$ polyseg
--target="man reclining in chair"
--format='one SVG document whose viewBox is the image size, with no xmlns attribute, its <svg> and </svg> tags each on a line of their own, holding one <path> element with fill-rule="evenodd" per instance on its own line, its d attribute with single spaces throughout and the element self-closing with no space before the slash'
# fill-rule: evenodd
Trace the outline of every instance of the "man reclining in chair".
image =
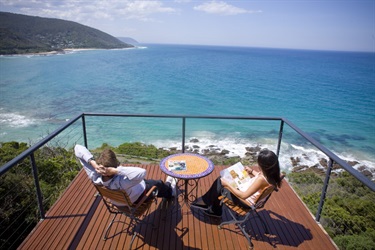
<svg viewBox="0 0 375 250">
<path fill-rule="evenodd" d="M 243 192 L 233 187 L 226 181 L 220 177 L 216 179 L 208 191 L 204 195 L 193 202 L 191 206 L 204 210 L 204 214 L 215 217 L 221 217 L 222 213 L 222 206 L 219 199 L 223 190 L 226 190 L 228 198 L 232 200 L 234 204 L 240 205 L 249 206 L 236 197 L 239 197 L 253 205 L 260 195 L 263 189 L 271 185 L 276 187 L 280 187 L 282 179 L 280 175 L 280 168 L 277 155 L 273 152 L 267 149 L 264 149 L 259 152 L 257 161 L 260 169 L 259 172 L 248 167 L 244 168 L 251 177 L 251 184 L 246 191 Z"/>
<path fill-rule="evenodd" d="M 76 145 L 74 149 L 76 157 L 79 159 L 87 174 L 94 184 L 102 185 L 113 190 L 122 190 L 126 191 L 130 199 L 133 203 L 137 203 L 153 186 L 157 186 L 158 192 L 157 197 L 161 197 L 169 199 L 175 196 L 175 192 L 176 180 L 168 175 L 166 182 L 159 180 L 145 179 L 146 175 L 146 170 L 138 167 L 121 166 L 114 152 L 109 149 L 104 149 L 97 160 L 94 159 L 90 151 L 82 145 Z"/>
</svg>

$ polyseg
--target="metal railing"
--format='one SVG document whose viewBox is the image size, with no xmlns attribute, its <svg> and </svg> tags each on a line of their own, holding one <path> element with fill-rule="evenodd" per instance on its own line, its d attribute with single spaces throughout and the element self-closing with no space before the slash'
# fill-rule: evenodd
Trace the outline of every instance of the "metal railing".
<svg viewBox="0 0 375 250">
<path fill-rule="evenodd" d="M 323 209 L 333 165 L 335 163 L 339 165 L 366 186 L 373 191 L 375 191 L 375 183 L 373 182 L 325 147 L 318 142 L 287 119 L 280 117 L 260 117 L 228 116 L 204 116 L 182 115 L 161 115 L 139 114 L 122 114 L 100 113 L 82 113 L 71 119 L 59 128 L 34 145 L 29 148 L 0 168 L 0 177 L 13 167 L 24 160 L 25 158 L 29 157 L 36 191 L 36 195 L 39 208 L 40 218 L 45 219 L 45 212 L 42 203 L 43 200 L 38 177 L 38 167 L 34 158 L 34 153 L 68 128 L 73 124 L 80 120 L 82 121 L 82 131 L 84 143 L 87 148 L 88 145 L 86 119 L 86 117 L 133 117 L 142 118 L 165 119 L 181 119 L 181 141 L 182 153 L 185 149 L 186 125 L 186 119 L 209 119 L 232 120 L 246 120 L 269 121 L 279 121 L 280 125 L 278 135 L 276 154 L 280 155 L 280 149 L 283 137 L 284 128 L 285 124 L 313 145 L 329 158 L 328 167 L 326 171 L 324 184 L 322 190 L 318 210 L 314 219 L 319 222 Z"/>
</svg>

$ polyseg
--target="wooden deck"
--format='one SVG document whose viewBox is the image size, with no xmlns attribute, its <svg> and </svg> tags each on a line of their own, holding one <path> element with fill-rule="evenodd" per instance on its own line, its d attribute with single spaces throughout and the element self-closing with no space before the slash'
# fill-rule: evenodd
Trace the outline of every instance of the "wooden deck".
<svg viewBox="0 0 375 250">
<path fill-rule="evenodd" d="M 129 220 L 123 216 L 119 217 L 121 221 L 114 224 L 110 232 L 111 238 L 103 242 L 103 233 L 112 218 L 84 172 L 82 170 L 62 196 L 47 213 L 46 218 L 37 225 L 33 231 L 21 245 L 18 249 L 128 249 L 131 237 L 127 231 L 127 224 Z M 139 226 L 135 229 L 139 233 L 133 244 L 132 249 L 218 249 L 247 249 L 248 244 L 247 240 L 235 226 L 225 226 L 221 231 L 217 227 L 221 220 L 206 217 L 198 210 L 191 211 L 187 206 L 176 206 L 168 208 L 161 207 L 162 203 L 160 198 L 158 204 L 154 204 L 146 219 L 155 223 L 156 230 L 149 226 Z M 255 216 L 247 225 L 254 244 L 254 249 L 321 249 L 328 250 L 337 248 L 329 237 L 315 221 L 310 213 L 291 188 L 285 179 L 280 191 L 273 194 L 263 210 L 259 212 L 268 224 L 270 228 L 270 234 L 264 235 L 264 230 L 259 220 Z M 214 173 L 200 180 L 198 195 L 202 195 L 224 167 L 215 165 Z M 148 179 L 166 179 L 165 174 L 161 172 L 158 165 L 138 165 L 148 170 Z M 229 220 L 229 215 L 225 211 L 222 220 Z"/>
</svg>

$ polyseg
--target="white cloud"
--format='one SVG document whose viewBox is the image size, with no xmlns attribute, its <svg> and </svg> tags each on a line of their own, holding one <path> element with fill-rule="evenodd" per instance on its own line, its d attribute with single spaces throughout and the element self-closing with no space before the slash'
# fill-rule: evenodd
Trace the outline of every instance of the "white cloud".
<svg viewBox="0 0 375 250">
<path fill-rule="evenodd" d="M 150 17 L 160 13 L 173 13 L 178 11 L 173 8 L 164 6 L 163 1 L 115 0 L 103 0 L 99 1 L 77 0 L 52 0 L 0 0 L 0 6 L 6 7 L 9 9 L 16 8 L 18 11 L 21 10 L 22 14 L 32 15 L 65 19 L 76 21 L 95 19 L 104 19 L 108 20 L 121 19 L 134 19 L 144 21 L 155 20 Z"/>
<path fill-rule="evenodd" d="M 176 0 L 173 2 L 180 3 L 188 3 L 192 1 L 193 0 Z"/>
<path fill-rule="evenodd" d="M 126 3 L 126 5 L 119 9 L 119 12 L 127 19 L 136 19 L 144 21 L 153 20 L 148 17 L 150 16 L 157 13 L 171 13 L 176 12 L 176 10 L 172 8 L 163 6 L 163 3 L 160 1 L 130 1 Z"/>
<path fill-rule="evenodd" d="M 262 12 L 260 11 L 254 11 L 236 7 L 232 5 L 230 5 L 223 1 L 210 1 L 212 2 L 205 3 L 194 7 L 195 10 L 202 11 L 210 14 L 229 15 L 233 15 L 249 13 L 253 13 Z"/>
</svg>

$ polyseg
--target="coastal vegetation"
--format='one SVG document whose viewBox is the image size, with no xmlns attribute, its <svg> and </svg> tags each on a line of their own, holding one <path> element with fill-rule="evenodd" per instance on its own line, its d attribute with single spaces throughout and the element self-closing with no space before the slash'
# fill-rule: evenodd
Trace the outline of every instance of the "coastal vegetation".
<svg viewBox="0 0 375 250">
<path fill-rule="evenodd" d="M 134 46 L 123 42 L 116 38 L 108 34 L 101 31 L 75 22 L 51 18 L 46 18 L 16 14 L 5 12 L 0 12 L 0 54 L 13 54 L 38 53 L 56 51 L 62 51 L 65 49 L 99 48 L 104 49 L 125 48 L 134 47 Z"/>
<path fill-rule="evenodd" d="M 375 193 L 371 191 L 347 172 L 342 172 L 331 178 L 320 222 L 325 229 L 341 250 L 348 250 L 361 249 L 366 250 L 375 249 L 375 211 L 374 207 L 375 201 Z M 310 168 L 308 170 L 300 172 L 295 172 L 288 174 L 288 178 L 289 182 L 310 210 L 317 212 L 321 194 L 321 187 L 324 181 L 324 176 L 318 174 Z"/>
<path fill-rule="evenodd" d="M 343 172 L 331 177 L 328 193 L 322 214 L 321 223 L 325 229 L 341 250 L 361 249 L 366 250 L 375 249 L 375 211 L 373 207 L 375 200 L 375 194 L 367 189 L 362 184 L 347 173 Z M 0 241 L 1 248 L 8 249 L 15 249 L 35 226 L 40 218 L 36 202 L 34 181 L 30 165 L 30 161 L 28 158 L 0 177 L 0 230 L 1 234 Z M 35 158 L 38 169 L 39 180 L 43 195 L 43 204 L 46 211 L 50 208 L 81 169 L 74 156 L 73 149 L 66 149 L 62 147 L 55 147 L 47 146 L 38 150 L 35 154 Z M 122 163 L 157 163 L 163 158 L 178 151 L 174 149 L 159 149 L 152 145 L 147 145 L 138 142 L 134 143 L 125 143 L 115 147 L 105 144 L 92 152 L 97 155 L 104 148 L 110 147 L 117 153 Z M 315 214 L 318 206 L 324 177 L 318 172 L 309 169 L 304 171 L 288 173 L 287 179 L 311 211 Z M 27 143 L 11 142 L 0 143 L 0 165 L 4 164 L 12 159 L 28 148 Z M 228 158 L 215 156 L 212 160 L 216 165 L 231 164 Z M 237 161 L 240 159 L 236 158 L 230 161 Z"/>
</svg>

